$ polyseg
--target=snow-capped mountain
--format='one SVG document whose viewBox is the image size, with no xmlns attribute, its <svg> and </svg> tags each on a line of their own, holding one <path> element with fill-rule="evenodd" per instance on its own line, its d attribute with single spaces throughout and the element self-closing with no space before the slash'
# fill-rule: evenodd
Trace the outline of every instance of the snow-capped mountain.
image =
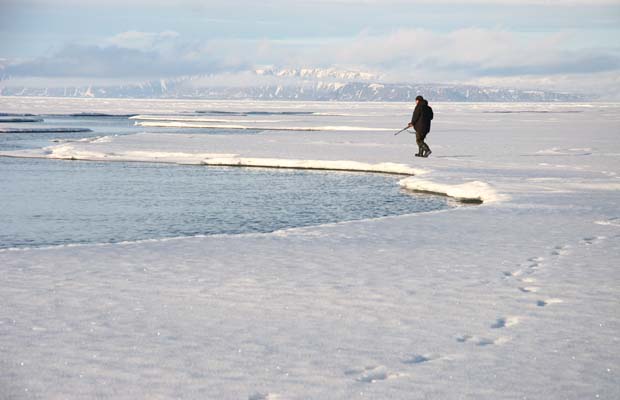
<svg viewBox="0 0 620 400">
<path fill-rule="evenodd" d="M 368 72 L 349 70 L 344 70 L 333 68 L 283 68 L 265 67 L 267 68 L 256 69 L 254 72 L 259 76 L 268 76 L 294 78 L 299 78 L 305 80 L 338 80 L 346 82 L 357 81 L 378 81 L 381 79 L 381 75 Z"/>
<path fill-rule="evenodd" d="M 523 90 L 462 85 L 432 84 L 380 83 L 381 76 L 367 72 L 313 68 L 297 68 L 281 69 L 269 67 L 244 73 L 244 85 L 235 80 L 234 76 L 227 81 L 217 80 L 212 76 L 198 75 L 169 79 L 164 79 L 121 85 L 106 86 L 28 87 L 11 85 L 11 79 L 0 81 L 0 95 L 9 96 L 98 97 L 123 98 L 186 98 L 209 99 L 253 99 L 276 100 L 333 101 L 412 101 L 419 93 L 434 101 L 577 101 L 584 100 L 582 95 L 536 90 Z"/>
</svg>

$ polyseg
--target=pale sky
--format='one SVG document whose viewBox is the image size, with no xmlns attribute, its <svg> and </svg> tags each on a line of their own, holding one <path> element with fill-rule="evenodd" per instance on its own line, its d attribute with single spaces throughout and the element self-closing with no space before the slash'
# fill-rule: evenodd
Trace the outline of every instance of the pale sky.
<svg viewBox="0 0 620 400">
<path fill-rule="evenodd" d="M 223 75 L 234 78 L 236 73 L 267 65 L 279 67 L 331 67 L 373 72 L 389 82 L 437 83 L 442 82 L 483 84 L 535 89 L 540 88 L 599 94 L 604 97 L 620 99 L 620 0 L 520 0 L 428 0 L 416 1 L 388 0 L 216 1 L 106 0 L 0 0 L 0 76 L 5 82 L 55 82 L 60 85 L 72 82 L 131 82 L 196 74 Z"/>
</svg>

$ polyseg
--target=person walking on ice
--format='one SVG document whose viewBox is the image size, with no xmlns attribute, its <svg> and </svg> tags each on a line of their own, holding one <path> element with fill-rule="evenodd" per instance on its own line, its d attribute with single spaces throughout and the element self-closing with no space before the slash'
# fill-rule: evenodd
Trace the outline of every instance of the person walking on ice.
<svg viewBox="0 0 620 400">
<path fill-rule="evenodd" d="M 419 152 L 414 156 L 421 157 L 428 157 L 432 152 L 428 145 L 425 142 L 425 138 L 430 131 L 431 125 L 431 121 L 433 118 L 433 109 L 428 105 L 428 101 L 421 96 L 419 94 L 416 98 L 416 106 L 413 113 L 411 121 L 408 125 L 408 127 L 413 127 L 416 134 L 416 142 L 419 148 Z"/>
</svg>

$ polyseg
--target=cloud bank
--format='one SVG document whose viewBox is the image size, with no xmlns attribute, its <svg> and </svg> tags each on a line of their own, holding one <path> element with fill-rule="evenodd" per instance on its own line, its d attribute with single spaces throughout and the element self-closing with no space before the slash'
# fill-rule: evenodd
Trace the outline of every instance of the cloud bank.
<svg viewBox="0 0 620 400">
<path fill-rule="evenodd" d="M 217 38 L 205 41 L 187 38 L 175 31 L 168 30 L 159 32 L 126 31 L 113 35 L 93 44 L 68 44 L 50 56 L 7 63 L 2 72 L 4 79 L 47 78 L 61 79 L 65 82 L 71 79 L 119 80 L 136 81 L 194 75 L 211 76 L 210 81 L 240 85 L 239 80 L 250 83 L 249 75 L 242 73 L 265 65 L 296 67 L 338 67 L 372 72 L 383 76 L 386 82 L 412 82 L 419 83 L 442 82 L 492 82 L 496 85 L 516 85 L 521 88 L 528 84 L 554 90 L 578 90 L 590 93 L 602 90 L 606 93 L 620 93 L 617 79 L 609 79 L 620 72 L 620 47 L 571 48 L 565 44 L 574 42 L 576 33 L 559 32 L 533 36 L 499 29 L 465 28 L 446 32 L 436 32 L 424 29 L 399 29 L 386 34 L 361 33 L 353 37 L 320 40 L 230 39 Z M 585 88 L 584 79 L 589 83 Z"/>
</svg>

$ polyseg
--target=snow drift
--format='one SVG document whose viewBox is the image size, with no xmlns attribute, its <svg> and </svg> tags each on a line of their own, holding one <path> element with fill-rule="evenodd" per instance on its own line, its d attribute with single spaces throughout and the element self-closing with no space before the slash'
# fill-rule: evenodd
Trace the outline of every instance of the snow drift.
<svg viewBox="0 0 620 400">
<path fill-rule="evenodd" d="M 496 202 L 505 199 L 505 195 L 501 195 L 491 186 L 485 182 L 477 181 L 473 181 L 461 184 L 445 184 L 434 182 L 427 180 L 421 180 L 414 177 L 402 179 L 399 183 L 402 187 L 412 191 L 439 194 L 448 196 L 464 202 L 480 203 L 487 202 L 485 203 Z"/>
</svg>

